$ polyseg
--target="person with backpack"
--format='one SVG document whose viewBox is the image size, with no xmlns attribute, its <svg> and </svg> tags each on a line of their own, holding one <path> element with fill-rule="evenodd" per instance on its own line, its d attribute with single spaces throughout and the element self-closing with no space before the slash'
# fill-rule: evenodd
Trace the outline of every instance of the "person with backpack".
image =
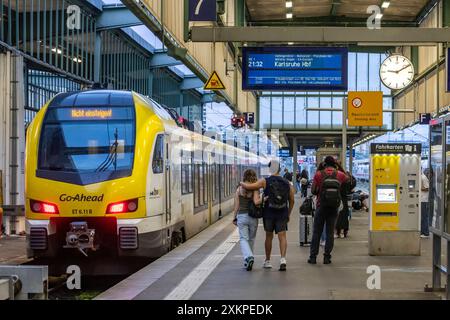
<svg viewBox="0 0 450 320">
<path fill-rule="evenodd" d="M 307 192 L 309 183 L 309 179 L 307 171 L 304 169 L 301 173 L 301 181 L 300 179 L 301 185 L 301 196 L 304 198 L 308 197 L 307 196 Z"/>
<path fill-rule="evenodd" d="M 234 218 L 233 222 L 239 229 L 241 251 L 244 259 L 244 267 L 247 271 L 251 271 L 254 263 L 254 254 L 253 256 L 254 242 L 258 227 L 258 218 L 252 217 L 251 214 L 252 205 L 259 206 L 262 202 L 259 191 L 251 191 L 247 190 L 240 185 L 235 192 L 234 205 Z M 243 173 L 243 181 L 249 183 L 253 183 L 257 181 L 257 176 L 255 170 L 249 169 Z"/>
<path fill-rule="evenodd" d="M 285 172 L 283 177 L 290 182 L 292 182 L 293 174 L 290 172 L 289 171 L 286 167 L 284 171 Z"/>
<path fill-rule="evenodd" d="M 340 163 L 337 163 L 338 170 L 346 174 L 348 178 L 348 182 L 342 189 L 342 194 L 341 194 L 343 207 L 341 211 L 339 212 L 336 223 L 336 238 L 341 238 L 342 232 L 345 239 L 348 235 L 349 227 L 350 209 L 348 203 L 348 197 L 352 192 L 352 191 L 356 186 L 357 182 L 353 175 L 349 171 L 345 171 L 342 167 Z"/>
<path fill-rule="evenodd" d="M 279 270 L 286 271 L 287 265 L 286 259 L 287 245 L 287 236 L 288 224 L 292 210 L 294 206 L 294 197 L 295 193 L 294 188 L 289 181 L 280 176 L 280 164 L 278 160 L 273 160 L 269 163 L 269 167 L 271 174 L 269 177 L 258 180 L 255 184 L 241 182 L 241 186 L 248 190 L 255 190 L 264 189 L 264 202 L 263 219 L 264 229 L 266 233 L 265 246 L 265 250 L 266 258 L 262 268 L 272 268 L 271 259 L 272 244 L 274 231 L 278 236 L 281 256 Z"/>
<path fill-rule="evenodd" d="M 324 257 L 323 264 L 331 264 L 331 254 L 334 244 L 334 232 L 336 220 L 338 214 L 338 210 L 342 202 L 341 189 L 348 183 L 348 179 L 347 175 L 337 169 L 336 160 L 331 156 L 326 156 L 324 163 L 325 169 L 316 172 L 313 180 L 312 193 L 317 196 L 317 209 L 314 222 L 312 243 L 310 249 L 310 256 L 307 263 L 316 264 L 316 258 L 319 252 L 320 238 L 326 224 L 326 241 L 324 251 Z"/>
</svg>

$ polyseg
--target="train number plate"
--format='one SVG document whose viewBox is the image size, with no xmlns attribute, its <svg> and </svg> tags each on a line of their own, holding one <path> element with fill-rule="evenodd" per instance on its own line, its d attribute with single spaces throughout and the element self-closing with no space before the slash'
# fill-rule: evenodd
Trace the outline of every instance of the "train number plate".
<svg viewBox="0 0 450 320">
<path fill-rule="evenodd" d="M 72 214 L 75 215 L 91 215 L 93 212 L 93 210 L 91 209 L 72 209 Z"/>
</svg>

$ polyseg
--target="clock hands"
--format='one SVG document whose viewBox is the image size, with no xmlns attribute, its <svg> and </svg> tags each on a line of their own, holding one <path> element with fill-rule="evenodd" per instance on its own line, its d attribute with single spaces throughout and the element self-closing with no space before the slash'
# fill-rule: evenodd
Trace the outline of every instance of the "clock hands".
<svg viewBox="0 0 450 320">
<path fill-rule="evenodd" d="M 398 70 L 387 70 L 387 72 L 393 73 L 397 73 L 397 74 L 404 70 L 405 69 L 406 69 L 411 65 L 407 65 L 402 68 Z"/>
</svg>

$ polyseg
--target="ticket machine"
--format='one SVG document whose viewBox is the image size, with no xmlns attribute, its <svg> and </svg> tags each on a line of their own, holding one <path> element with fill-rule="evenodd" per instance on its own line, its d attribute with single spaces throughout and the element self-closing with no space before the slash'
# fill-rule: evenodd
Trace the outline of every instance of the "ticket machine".
<svg viewBox="0 0 450 320">
<path fill-rule="evenodd" d="M 420 255 L 420 215 L 421 165 L 421 144 L 381 143 L 371 145 L 370 178 L 370 214 L 369 255 Z"/>
</svg>

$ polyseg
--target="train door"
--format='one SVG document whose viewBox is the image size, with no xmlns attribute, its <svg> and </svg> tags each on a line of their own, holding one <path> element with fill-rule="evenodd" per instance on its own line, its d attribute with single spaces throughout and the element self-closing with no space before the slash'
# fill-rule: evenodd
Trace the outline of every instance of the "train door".
<svg viewBox="0 0 450 320">
<path fill-rule="evenodd" d="M 211 225 L 212 224 L 213 212 L 212 213 L 213 208 L 213 204 L 212 191 L 214 186 L 212 184 L 212 159 L 211 154 L 208 154 L 207 157 L 207 180 L 206 178 L 207 184 L 206 182 L 207 194 L 208 213 L 208 217 L 209 225 Z"/>
<path fill-rule="evenodd" d="M 165 134 L 164 146 L 165 146 L 164 150 L 165 168 L 164 172 L 165 176 L 164 184 L 165 196 L 165 210 L 166 224 L 170 224 L 172 217 L 171 205 L 172 205 L 171 181 L 171 171 L 172 173 L 171 167 L 170 150 L 169 139 L 169 135 Z"/>
</svg>

